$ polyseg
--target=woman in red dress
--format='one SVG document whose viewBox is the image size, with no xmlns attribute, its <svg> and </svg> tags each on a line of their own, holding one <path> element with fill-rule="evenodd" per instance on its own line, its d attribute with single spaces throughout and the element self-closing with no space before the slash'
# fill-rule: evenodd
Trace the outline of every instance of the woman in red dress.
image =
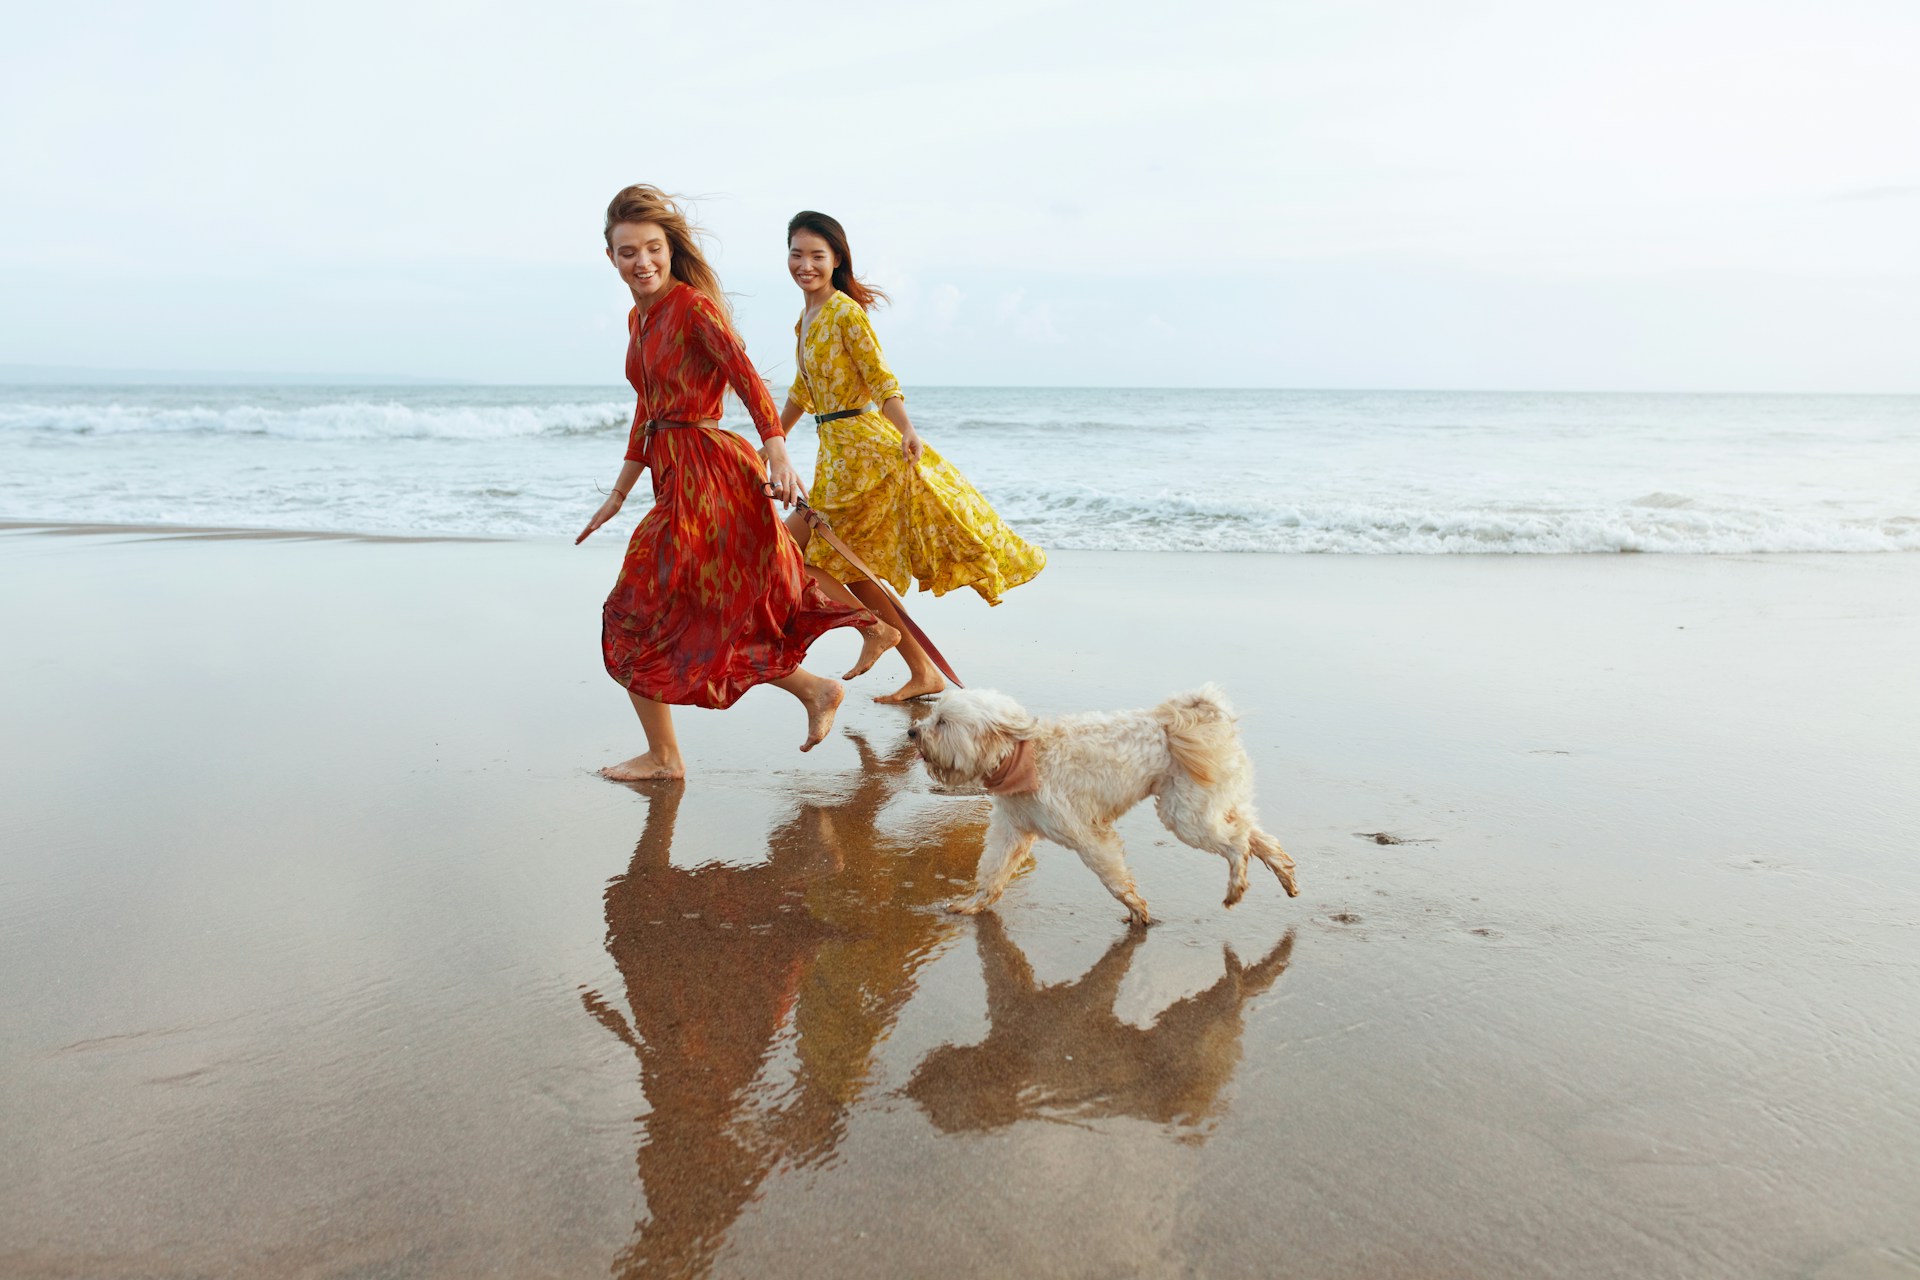
<svg viewBox="0 0 1920 1280">
<path fill-rule="evenodd" d="M 843 696 L 840 684 L 800 668 L 807 647 L 826 630 L 852 625 L 865 631 L 861 670 L 898 639 L 898 633 L 866 611 L 833 602 L 810 581 L 799 549 L 783 526 L 770 498 L 790 506 L 804 492 L 787 454 L 778 412 L 731 325 L 717 277 L 701 254 L 692 228 L 671 198 L 649 185 L 623 189 L 607 208 L 607 256 L 633 294 L 626 373 L 639 398 L 625 462 L 611 493 L 576 540 L 578 544 L 618 513 L 643 468 L 651 469 L 654 505 L 633 532 L 619 578 L 603 607 L 602 646 L 606 669 L 628 692 L 649 745 L 646 753 L 602 770 L 606 777 L 624 781 L 685 776 L 669 705 L 727 708 L 754 684 L 772 684 L 796 696 L 809 716 L 804 752 L 825 738 Z M 717 425 L 729 384 L 745 404 L 764 443 L 765 466 L 745 440 Z"/>
</svg>

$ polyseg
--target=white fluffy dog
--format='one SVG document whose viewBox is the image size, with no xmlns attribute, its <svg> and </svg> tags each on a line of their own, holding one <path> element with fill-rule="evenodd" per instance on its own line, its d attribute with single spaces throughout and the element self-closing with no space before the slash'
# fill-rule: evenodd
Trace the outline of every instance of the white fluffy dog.
<svg viewBox="0 0 1920 1280">
<path fill-rule="evenodd" d="M 1150 925 L 1149 911 L 1124 863 L 1124 844 L 1112 827 L 1115 820 L 1150 795 L 1165 828 L 1191 847 L 1220 855 L 1229 862 L 1228 908 L 1241 899 L 1247 887 L 1249 855 L 1271 868 L 1290 897 L 1298 895 L 1293 862 L 1274 837 L 1258 828 L 1252 801 L 1252 769 L 1234 726 L 1234 714 L 1218 687 L 1209 684 L 1145 710 L 1036 719 L 1003 693 L 955 689 L 941 696 L 929 717 L 909 730 L 933 778 L 948 785 L 978 783 L 995 797 L 973 895 L 948 909 L 973 915 L 995 903 L 1040 836 L 1074 850 L 1129 912 L 1130 924 Z"/>
</svg>

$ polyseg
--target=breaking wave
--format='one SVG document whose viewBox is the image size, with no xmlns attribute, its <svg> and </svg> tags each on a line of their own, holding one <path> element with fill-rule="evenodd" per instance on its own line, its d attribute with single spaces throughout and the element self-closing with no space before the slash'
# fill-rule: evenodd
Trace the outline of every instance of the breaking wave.
<svg viewBox="0 0 1920 1280">
<path fill-rule="evenodd" d="M 1036 494 L 1002 507 L 1020 530 L 1041 545 L 1066 549 L 1351 554 L 1581 554 L 1610 553 L 1723 554 L 1920 551 L 1920 518 L 1819 519 L 1754 510 L 1711 510 L 1680 504 L 1552 511 L 1533 507 L 1499 508 L 1479 506 L 1450 509 L 1408 505 L 1344 503 L 1265 507 L 1252 504 L 1169 499 L 1156 501 L 1094 498 L 1076 494 L 1048 499 Z"/>
<path fill-rule="evenodd" d="M 73 436 L 149 434 L 267 437 L 301 440 L 406 439 L 496 440 L 549 436 L 623 434 L 631 424 L 632 402 L 568 402 L 548 404 L 409 405 L 395 400 L 339 400 L 313 404 L 276 405 L 268 403 L 148 405 L 113 402 L 98 404 L 0 404 L 0 429 Z"/>
<path fill-rule="evenodd" d="M 912 392 L 913 417 L 933 445 L 954 460 L 1016 529 L 1046 548 L 1081 550 L 1352 554 L 1477 554 L 1902 552 L 1920 547 L 1920 397 L 1726 397 L 1441 393 L 934 388 Z M 633 399 L 614 387 L 120 387 L 0 389 L 0 519 L 146 523 L 346 532 L 571 536 L 618 475 Z M 816 434 L 804 424 L 790 442 L 795 465 L 813 474 Z M 621 518 L 645 509 L 644 483 Z"/>
</svg>

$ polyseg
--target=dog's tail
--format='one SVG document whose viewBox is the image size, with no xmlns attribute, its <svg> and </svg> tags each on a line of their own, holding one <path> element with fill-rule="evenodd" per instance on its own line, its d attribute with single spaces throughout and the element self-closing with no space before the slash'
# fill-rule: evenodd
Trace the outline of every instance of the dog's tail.
<svg viewBox="0 0 1920 1280">
<path fill-rule="evenodd" d="M 1224 771 L 1230 760 L 1236 738 L 1235 715 L 1222 690 L 1216 685 L 1209 683 L 1196 690 L 1176 695 L 1153 710 L 1164 726 L 1170 753 L 1177 764 L 1202 786 L 1211 786 Z"/>
</svg>

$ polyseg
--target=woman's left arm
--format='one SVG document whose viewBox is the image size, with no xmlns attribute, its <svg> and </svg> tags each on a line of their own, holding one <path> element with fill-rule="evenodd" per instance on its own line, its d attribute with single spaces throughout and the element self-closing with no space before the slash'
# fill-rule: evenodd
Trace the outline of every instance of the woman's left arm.
<svg viewBox="0 0 1920 1280">
<path fill-rule="evenodd" d="M 696 343 L 717 366 L 746 407 L 762 440 L 771 495 L 787 507 L 805 496 L 805 490 L 788 457 L 781 420 L 768 389 L 749 360 L 744 345 L 714 303 L 703 294 L 695 294 L 690 327 Z"/>
<path fill-rule="evenodd" d="M 917 465 L 924 445 L 907 415 L 899 382 L 886 363 L 867 313 L 856 305 L 835 307 L 842 344 L 883 415 L 901 432 L 903 457 L 912 465 Z"/>
</svg>

